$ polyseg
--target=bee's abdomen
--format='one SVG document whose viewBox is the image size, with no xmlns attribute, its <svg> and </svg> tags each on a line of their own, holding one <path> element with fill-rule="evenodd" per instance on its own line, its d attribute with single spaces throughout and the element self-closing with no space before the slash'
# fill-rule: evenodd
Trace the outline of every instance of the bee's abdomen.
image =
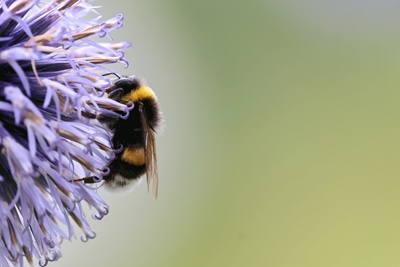
<svg viewBox="0 0 400 267">
<path fill-rule="evenodd" d="M 143 147 L 127 147 L 123 152 L 121 158 L 124 161 L 129 163 L 133 165 L 139 166 L 144 165 L 146 161 L 145 156 L 145 152 Z"/>
<path fill-rule="evenodd" d="M 108 181 L 112 181 L 114 177 L 114 176 L 119 175 L 126 178 L 131 180 L 141 178 L 139 177 L 146 173 L 146 166 L 145 164 L 139 165 L 135 165 L 123 160 L 121 156 L 117 156 L 115 159 L 110 162 L 109 166 L 110 172 L 107 176 L 103 176 L 103 180 Z"/>
</svg>

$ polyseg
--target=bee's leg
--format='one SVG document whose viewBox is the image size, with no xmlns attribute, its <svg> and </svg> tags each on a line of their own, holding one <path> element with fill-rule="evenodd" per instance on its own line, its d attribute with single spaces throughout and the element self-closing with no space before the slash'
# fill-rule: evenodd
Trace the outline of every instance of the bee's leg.
<svg viewBox="0 0 400 267">
<path fill-rule="evenodd" d="M 83 181 L 85 183 L 89 184 L 98 183 L 100 181 L 98 177 L 96 176 L 88 176 L 90 177 L 86 177 L 79 179 L 74 180 L 71 182 L 79 182 Z"/>
<path fill-rule="evenodd" d="M 114 126 L 113 126 L 116 121 L 120 119 L 121 118 L 117 115 L 119 114 L 123 114 L 123 112 L 119 111 L 117 111 L 113 114 L 101 114 L 103 113 L 98 114 L 97 119 L 102 123 L 106 124 L 106 126 L 112 130 L 113 130 Z M 109 98 L 119 102 L 121 98 L 123 93 L 123 89 L 119 88 L 118 88 L 109 93 Z"/>
<path fill-rule="evenodd" d="M 114 129 L 113 125 L 117 120 L 118 122 L 119 117 L 117 111 L 116 114 L 99 114 L 97 117 L 98 121 L 100 121 L 102 123 L 106 124 L 109 129 L 112 130 Z"/>
</svg>

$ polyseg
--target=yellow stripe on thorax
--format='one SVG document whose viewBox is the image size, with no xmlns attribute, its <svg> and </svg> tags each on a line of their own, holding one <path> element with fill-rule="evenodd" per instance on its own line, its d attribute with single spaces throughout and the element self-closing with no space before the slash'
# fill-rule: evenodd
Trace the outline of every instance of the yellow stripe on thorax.
<svg viewBox="0 0 400 267">
<path fill-rule="evenodd" d="M 136 166 L 140 166 L 144 164 L 145 164 L 145 159 L 144 148 L 131 148 L 129 147 L 125 149 L 122 155 L 122 159 L 127 162 Z"/>
<path fill-rule="evenodd" d="M 155 99 L 156 97 L 154 93 L 151 88 L 144 86 L 142 86 L 135 90 L 133 90 L 128 94 L 123 96 L 121 99 L 122 102 L 136 102 L 149 98 Z"/>
</svg>

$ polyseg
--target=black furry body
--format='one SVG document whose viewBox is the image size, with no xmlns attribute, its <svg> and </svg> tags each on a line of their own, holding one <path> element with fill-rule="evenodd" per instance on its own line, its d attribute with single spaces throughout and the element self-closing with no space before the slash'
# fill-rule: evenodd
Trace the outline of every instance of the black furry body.
<svg viewBox="0 0 400 267">
<path fill-rule="evenodd" d="M 146 173 L 148 157 L 145 155 L 149 145 L 145 134 L 154 134 L 157 127 L 161 122 L 161 118 L 160 111 L 157 100 L 151 89 L 142 85 L 141 81 L 135 78 L 123 78 L 119 80 L 108 90 L 109 98 L 121 103 L 126 104 L 133 101 L 134 106 L 126 120 L 118 117 L 99 116 L 98 120 L 107 126 L 112 133 L 112 142 L 115 150 L 119 151 L 108 165 L 110 171 L 108 175 L 102 177 L 106 184 L 112 184 L 112 187 L 124 187 L 140 177 Z"/>
</svg>

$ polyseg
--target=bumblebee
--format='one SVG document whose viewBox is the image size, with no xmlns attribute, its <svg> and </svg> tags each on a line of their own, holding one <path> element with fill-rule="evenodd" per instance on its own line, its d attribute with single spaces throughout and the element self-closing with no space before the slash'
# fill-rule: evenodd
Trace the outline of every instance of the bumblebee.
<svg viewBox="0 0 400 267">
<path fill-rule="evenodd" d="M 160 108 L 156 96 L 151 88 L 147 87 L 136 76 L 118 79 L 106 92 L 109 98 L 124 104 L 133 103 L 134 107 L 130 112 L 128 117 L 124 119 L 107 115 L 99 115 L 97 120 L 106 125 L 112 134 L 112 142 L 115 150 L 121 147 L 124 148 L 115 154 L 115 158 L 108 163 L 109 175 L 102 176 L 107 188 L 112 190 L 125 189 L 131 189 L 139 182 L 142 175 L 146 174 L 148 187 L 154 197 L 157 198 L 158 188 L 158 178 L 155 135 L 157 129 L 161 126 L 162 120 Z M 83 179 L 89 181 L 91 177 Z"/>
</svg>

